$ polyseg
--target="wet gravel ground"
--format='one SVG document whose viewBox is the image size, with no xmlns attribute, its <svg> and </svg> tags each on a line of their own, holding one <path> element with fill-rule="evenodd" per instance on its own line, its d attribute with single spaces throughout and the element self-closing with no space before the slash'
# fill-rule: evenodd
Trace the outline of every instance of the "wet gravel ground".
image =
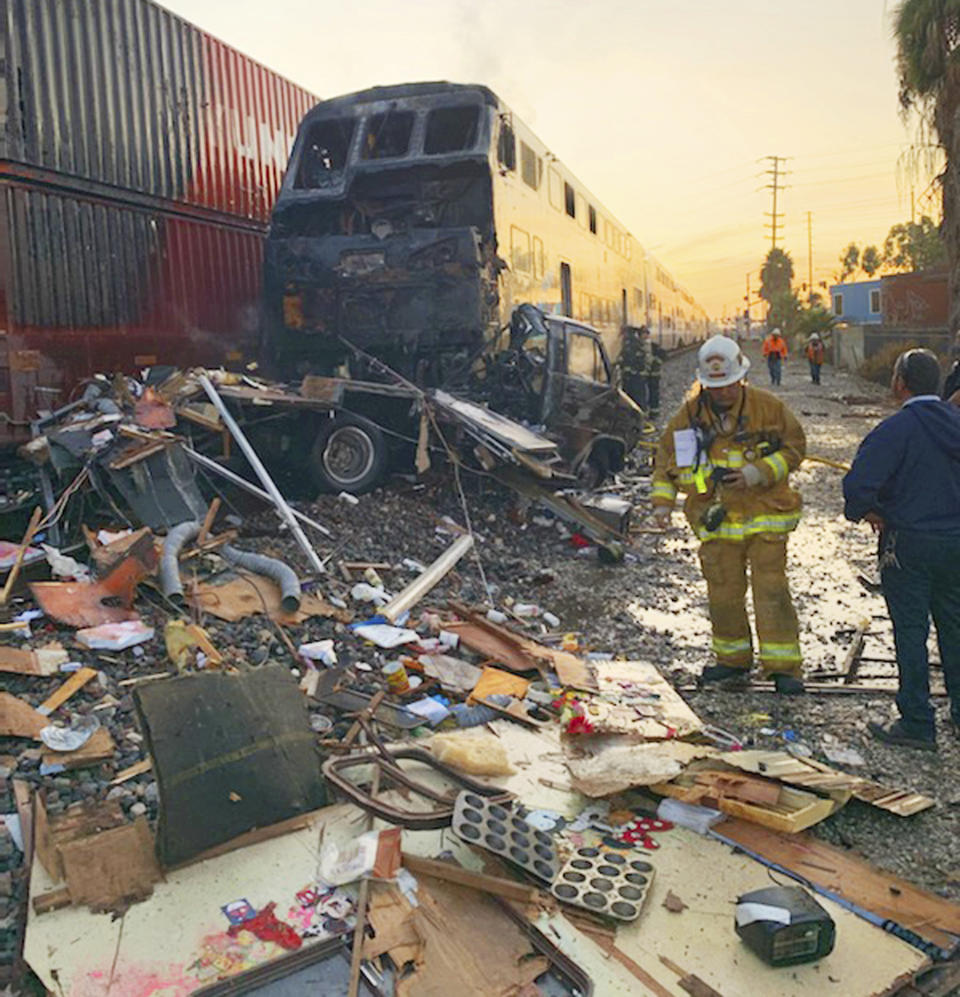
<svg viewBox="0 0 960 997">
<path fill-rule="evenodd" d="M 690 689 L 699 670 L 710 661 L 706 597 L 696 558 L 696 543 L 678 511 L 671 532 L 661 536 L 640 533 L 622 566 L 603 566 L 592 549 L 579 549 L 570 541 L 570 529 L 536 509 L 519 509 L 515 497 L 482 477 L 464 474 L 463 483 L 478 550 L 445 579 L 424 605 L 442 606 L 449 596 L 475 601 L 535 603 L 561 619 L 557 632 L 579 632 L 582 648 L 656 663 L 681 689 Z M 804 745 L 825 761 L 824 748 L 851 747 L 863 756 L 862 767 L 837 766 L 892 786 L 925 793 L 938 800 L 934 809 L 903 819 L 854 801 L 813 831 L 827 840 L 855 849 L 877 864 L 951 899 L 960 899 L 960 866 L 956 846 L 960 825 L 960 744 L 946 728 L 946 701 L 939 699 L 940 751 L 936 754 L 886 747 L 868 738 L 866 720 L 894 716 L 892 692 L 781 698 L 762 692 L 683 692 L 702 719 L 760 747 Z M 866 589 L 857 574 L 874 572 L 874 542 L 868 529 L 842 520 L 841 472 L 810 462 L 792 477 L 804 498 L 806 515 L 790 542 L 789 573 L 800 617 L 806 673 L 836 671 L 843 661 L 854 628 L 862 618 L 872 619 L 863 654 L 887 661 L 863 663 L 864 680 L 895 688 L 891 635 L 882 599 Z M 117 798 L 128 814 L 156 818 L 157 791 L 150 773 L 111 788 L 114 774 L 144 757 L 128 679 L 168 669 L 161 635 L 140 649 L 104 655 L 75 648 L 71 631 L 37 621 L 31 646 L 59 638 L 75 660 L 98 669 L 99 677 L 74 696 L 56 718 L 94 711 L 118 743 L 112 763 L 66 773 L 40 775 L 40 748 L 21 739 L 0 738 L 0 813 L 14 812 L 13 778 L 44 788 L 52 814 L 81 799 Z M 322 555 L 331 554 L 331 573 L 318 583 L 318 593 L 349 601 L 350 586 L 334 568 L 339 560 L 388 562 L 396 567 L 382 575 L 388 589 L 399 590 L 413 575 L 402 559 L 429 563 L 455 539 L 445 518 L 461 524 L 466 520 L 451 475 L 439 468 L 419 484 L 397 477 L 355 504 L 327 495 L 304 508 L 331 529 L 336 541 L 317 543 Z M 790 360 L 779 392 L 805 425 L 810 454 L 849 462 L 861 437 L 891 409 L 882 388 L 827 367 L 820 387 L 810 385 L 805 365 Z M 202 621 L 228 662 L 255 665 L 271 659 L 292 662 L 277 630 L 265 617 L 255 616 L 233 625 L 207 617 Z M 24 881 L 19 852 L 0 828 L 0 969 L 15 952 Z M 334 637 L 342 665 L 362 660 L 376 667 L 389 658 L 356 640 L 342 624 L 317 617 L 286 631 L 294 644 Z M 284 557 L 307 574 L 300 552 L 267 513 L 246 517 L 237 545 Z M 608 489 L 636 502 L 634 525 L 649 526 L 649 469 L 639 457 Z M 666 363 L 663 379 L 664 417 L 672 413 L 692 381 L 694 354 L 684 354 Z M 63 679 L 2 675 L 3 689 L 38 706 Z M 167 610 L 148 590 L 137 603 L 143 617 L 161 633 Z M 531 620 L 530 632 L 543 637 L 547 627 Z M 755 382 L 767 381 L 758 364 Z M 476 563 L 482 563 L 486 590 Z M 23 599 L 12 611 L 31 605 Z"/>
</svg>

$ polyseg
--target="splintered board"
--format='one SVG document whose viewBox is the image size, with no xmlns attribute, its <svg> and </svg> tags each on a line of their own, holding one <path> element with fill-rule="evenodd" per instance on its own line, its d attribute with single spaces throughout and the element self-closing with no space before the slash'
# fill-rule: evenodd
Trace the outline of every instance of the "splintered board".
<svg viewBox="0 0 960 997">
<path fill-rule="evenodd" d="M 718 756 L 723 761 L 735 767 L 793 785 L 823 792 L 846 791 L 859 800 L 902 817 L 911 816 L 935 805 L 935 800 L 922 794 L 890 788 L 864 778 L 839 771 L 808 758 L 798 758 L 785 752 L 748 750 L 728 753 Z"/>
</svg>

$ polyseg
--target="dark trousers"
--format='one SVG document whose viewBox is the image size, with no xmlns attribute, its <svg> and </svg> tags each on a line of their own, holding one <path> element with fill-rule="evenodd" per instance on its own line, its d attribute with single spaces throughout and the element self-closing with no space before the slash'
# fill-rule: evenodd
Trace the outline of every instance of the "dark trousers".
<svg viewBox="0 0 960 997">
<path fill-rule="evenodd" d="M 770 381 L 771 385 L 781 385 L 782 361 L 780 354 L 776 353 L 770 353 L 767 358 L 768 368 L 770 376 Z"/>
<path fill-rule="evenodd" d="M 899 675 L 899 689 L 896 701 L 905 730 L 916 737 L 929 738 L 934 735 L 934 712 L 930 704 L 927 642 L 931 615 L 936 629 L 940 657 L 954 721 L 960 722 L 960 567 L 960 536 L 900 530 L 894 534 L 886 533 L 881 540 L 881 551 L 889 551 L 882 558 L 881 578 L 883 591 L 893 626 Z M 895 562 L 889 553 L 891 544 Z"/>
<path fill-rule="evenodd" d="M 646 376 L 647 386 L 647 397 L 649 404 L 649 408 L 652 413 L 658 413 L 660 405 L 660 373 L 651 374 Z"/>
<path fill-rule="evenodd" d="M 647 375 L 640 373 L 625 373 L 623 379 L 623 389 L 637 405 L 646 410 L 648 409 L 648 379 Z"/>
<path fill-rule="evenodd" d="M 811 360 L 810 362 L 809 360 L 811 379 L 813 383 L 819 385 L 821 382 L 820 378 L 821 374 L 821 364 Z"/>
</svg>

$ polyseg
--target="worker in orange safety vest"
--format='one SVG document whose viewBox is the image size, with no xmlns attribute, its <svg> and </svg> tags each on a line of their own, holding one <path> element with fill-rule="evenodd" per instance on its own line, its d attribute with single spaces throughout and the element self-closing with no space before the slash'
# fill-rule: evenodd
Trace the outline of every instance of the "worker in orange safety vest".
<svg viewBox="0 0 960 997">
<path fill-rule="evenodd" d="M 780 333 L 779 328 L 773 328 L 770 333 L 764 340 L 762 346 L 762 352 L 767 361 L 771 386 L 777 386 L 781 385 L 782 369 L 782 363 L 786 361 L 788 354 L 788 350 L 786 342 Z"/>
</svg>

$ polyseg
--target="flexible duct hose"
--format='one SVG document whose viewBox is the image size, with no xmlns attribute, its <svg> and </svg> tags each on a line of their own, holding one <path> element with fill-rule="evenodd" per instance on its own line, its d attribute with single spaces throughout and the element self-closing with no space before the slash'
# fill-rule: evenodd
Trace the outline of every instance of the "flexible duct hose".
<svg viewBox="0 0 960 997">
<path fill-rule="evenodd" d="M 299 609 L 301 602 L 301 586 L 296 574 L 288 565 L 277 559 L 254 553 L 241 551 L 229 545 L 224 545 L 218 552 L 230 564 L 268 578 L 277 583 L 281 590 L 281 605 L 285 612 L 292 613 Z"/>
<path fill-rule="evenodd" d="M 179 571 L 179 555 L 184 546 L 199 535 L 201 524 L 195 521 L 187 521 L 170 528 L 164 541 L 163 551 L 159 567 L 159 577 L 162 593 L 176 602 L 183 602 L 183 587 Z"/>
</svg>

